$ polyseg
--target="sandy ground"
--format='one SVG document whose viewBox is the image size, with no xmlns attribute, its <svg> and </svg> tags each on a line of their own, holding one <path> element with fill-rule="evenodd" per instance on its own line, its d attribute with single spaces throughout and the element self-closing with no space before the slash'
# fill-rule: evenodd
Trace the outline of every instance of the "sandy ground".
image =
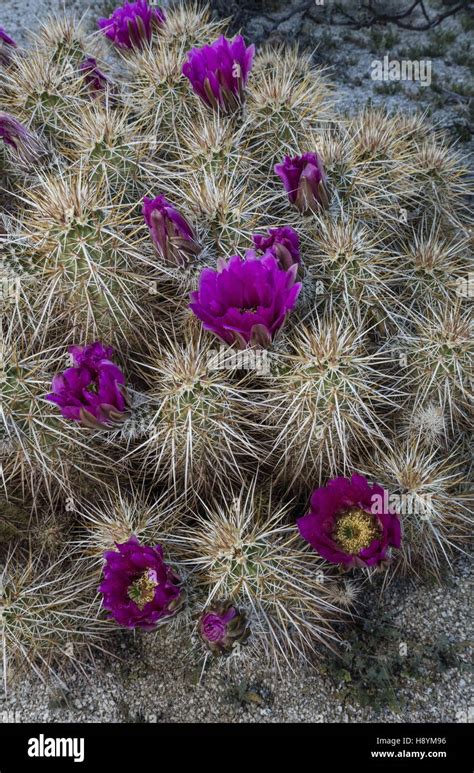
<svg viewBox="0 0 474 773">
<path fill-rule="evenodd" d="M 394 583 L 383 601 L 383 611 L 389 622 L 391 635 L 385 625 L 377 642 L 381 651 L 374 656 L 382 660 L 402 652 L 406 663 L 387 689 L 375 691 L 376 705 L 363 707 L 358 696 L 356 673 L 348 682 L 346 671 L 332 672 L 335 660 L 322 653 L 314 668 L 299 665 L 281 672 L 244 659 L 226 667 L 215 661 L 202 673 L 201 664 L 186 657 L 190 643 L 168 636 L 127 633 L 118 635 L 115 650 L 121 661 L 103 657 L 83 676 L 71 675 L 62 687 L 45 689 L 37 680 L 25 681 L 4 695 L 0 694 L 0 720 L 12 722 L 44 721 L 53 722 L 319 722 L 457 722 L 474 721 L 474 703 L 468 668 L 473 651 L 469 641 L 472 622 L 468 602 L 473 579 L 467 561 L 459 561 L 454 574 L 443 587 L 422 585 L 410 588 Z M 368 596 L 366 611 L 374 618 L 383 613 L 381 608 L 377 613 L 377 593 Z M 364 667 L 373 666 L 371 654 Z"/>
</svg>

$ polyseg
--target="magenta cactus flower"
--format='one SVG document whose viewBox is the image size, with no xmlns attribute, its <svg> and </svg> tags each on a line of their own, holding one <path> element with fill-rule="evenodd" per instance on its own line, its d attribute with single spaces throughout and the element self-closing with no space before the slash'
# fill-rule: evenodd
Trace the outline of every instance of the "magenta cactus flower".
<svg viewBox="0 0 474 773">
<path fill-rule="evenodd" d="M 279 267 L 276 257 L 268 253 L 260 258 L 252 251 L 248 251 L 244 260 L 237 255 L 232 256 L 228 261 L 221 264 L 218 270 L 206 268 L 201 272 L 199 290 L 192 293 L 190 307 L 194 314 L 204 323 L 204 328 L 211 331 L 229 345 L 235 343 L 242 349 L 250 345 L 269 347 L 274 336 L 283 324 L 288 313 L 294 308 L 302 284 L 296 282 L 296 263 L 286 271 Z"/>
<path fill-rule="evenodd" d="M 291 226 L 284 226 L 268 230 L 267 235 L 254 234 L 252 238 L 257 251 L 264 253 L 268 251 L 276 257 L 281 267 L 286 270 L 296 263 L 300 262 L 299 238 L 297 233 Z"/>
<path fill-rule="evenodd" d="M 143 215 L 150 232 L 155 248 L 165 261 L 175 264 L 182 265 L 191 257 L 196 255 L 202 250 L 192 227 L 179 211 L 170 204 L 164 196 L 160 195 L 152 199 L 144 196 L 143 205 Z"/>
<path fill-rule="evenodd" d="M 377 484 L 370 486 L 365 476 L 355 474 L 349 479 L 338 477 L 330 480 L 326 486 L 316 489 L 312 494 L 310 512 L 297 520 L 301 535 L 322 557 L 335 564 L 342 564 L 348 567 L 379 567 L 386 558 L 390 547 L 400 548 L 401 539 L 401 528 L 398 515 L 390 510 L 388 503 L 388 494 Z"/>
<path fill-rule="evenodd" d="M 183 75 L 188 78 L 195 92 L 206 105 L 214 109 L 220 108 L 225 111 L 234 111 L 242 103 L 244 96 L 244 90 L 253 62 L 255 49 L 253 45 L 247 47 L 242 36 L 237 34 L 232 41 L 222 36 L 210 45 L 206 45 L 201 48 L 193 48 L 188 54 L 187 59 L 182 68 Z"/>
<path fill-rule="evenodd" d="M 327 177 L 321 160 L 317 153 L 308 152 L 300 156 L 290 157 L 286 156 L 283 162 L 275 165 L 274 171 L 281 179 L 288 194 L 289 199 L 302 213 L 315 212 L 322 208 L 327 208 L 329 204 L 327 188 Z"/>
<path fill-rule="evenodd" d="M 28 130 L 20 122 L 8 113 L 0 113 L 0 138 L 2 138 L 5 143 L 17 150 L 22 144 L 28 140 L 29 134 Z"/>
<path fill-rule="evenodd" d="M 0 112 L 0 139 L 15 151 L 18 157 L 25 161 L 32 161 L 37 158 L 41 146 L 38 140 L 26 127 L 10 114 Z"/>
<path fill-rule="evenodd" d="M 17 47 L 17 45 L 13 38 L 10 37 L 6 31 L 1 25 L 0 28 L 0 41 L 12 47 Z"/>
<path fill-rule="evenodd" d="M 97 60 L 93 57 L 87 57 L 80 64 L 79 69 L 86 83 L 94 93 L 99 93 L 104 91 L 110 86 L 110 80 L 97 65 Z"/>
<path fill-rule="evenodd" d="M 110 619 L 115 620 L 119 625 L 129 628 L 142 628 L 146 630 L 153 630 L 159 621 L 174 614 L 180 605 L 182 594 L 179 579 L 170 567 L 164 562 L 162 546 L 142 546 L 136 537 L 132 536 L 126 543 L 116 544 L 118 550 L 104 552 L 105 564 L 103 572 L 104 578 L 98 589 L 103 595 L 103 606 L 111 615 Z"/>
<path fill-rule="evenodd" d="M 215 602 L 202 613 L 199 623 L 199 632 L 203 641 L 214 655 L 223 655 L 232 651 L 236 644 L 243 644 L 250 634 L 245 615 L 229 602 Z"/>
<path fill-rule="evenodd" d="M 159 8 L 151 8 L 146 0 L 138 0 L 134 2 L 125 2 L 123 6 L 115 9 L 110 18 L 100 18 L 97 25 L 111 41 L 121 49 L 141 48 L 145 43 L 149 43 L 152 39 L 153 25 L 163 26 L 166 18 L 164 11 Z"/>
<path fill-rule="evenodd" d="M 68 350 L 75 365 L 88 367 L 91 371 L 96 372 L 104 365 L 108 365 L 113 364 L 110 359 L 114 356 L 114 351 L 113 347 L 104 345 L 98 341 L 85 346 L 75 345 L 70 346 Z"/>
<path fill-rule="evenodd" d="M 70 346 L 69 351 L 73 359 L 73 367 L 67 369 L 62 373 L 55 375 L 52 382 L 52 392 L 44 398 L 58 405 L 64 418 L 78 422 L 87 427 L 95 429 L 108 427 L 114 423 L 122 421 L 128 416 L 126 411 L 125 376 L 111 358 L 115 352 L 112 348 L 103 346 L 99 341 L 87 346 Z"/>
<path fill-rule="evenodd" d="M 11 54 L 13 49 L 17 47 L 17 45 L 13 38 L 10 37 L 4 28 L 0 26 L 0 64 L 4 66 L 8 66 L 11 61 Z"/>
</svg>

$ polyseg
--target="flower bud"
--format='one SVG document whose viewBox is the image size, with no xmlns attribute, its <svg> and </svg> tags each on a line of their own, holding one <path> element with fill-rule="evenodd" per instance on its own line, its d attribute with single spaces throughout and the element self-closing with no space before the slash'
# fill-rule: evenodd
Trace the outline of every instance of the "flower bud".
<svg viewBox="0 0 474 773">
<path fill-rule="evenodd" d="M 327 177 L 320 157 L 315 153 L 305 153 L 305 154 L 291 158 L 288 155 L 282 163 L 275 165 L 274 171 L 281 179 L 288 194 L 289 200 L 304 214 L 311 212 L 316 212 L 321 209 L 329 207 L 329 200 L 327 188 Z"/>
<path fill-rule="evenodd" d="M 110 359 L 114 353 L 112 347 L 105 347 L 99 342 L 86 346 L 71 346 L 69 351 L 73 358 L 74 367 L 68 368 L 62 373 L 55 375 L 52 382 L 52 392 L 44 398 L 58 405 L 64 418 L 78 422 L 91 429 L 100 429 L 124 421 L 128 414 L 124 375 L 118 366 Z"/>
<path fill-rule="evenodd" d="M 82 62 L 79 67 L 80 72 L 84 77 L 85 82 L 94 94 L 98 94 L 103 92 L 112 85 L 108 77 L 100 70 L 94 57 L 87 57 Z"/>
<path fill-rule="evenodd" d="M 244 644 L 250 634 L 250 630 L 247 626 L 245 614 L 240 612 L 231 602 L 219 601 L 209 606 L 202 614 L 199 623 L 199 631 L 201 638 L 214 655 L 222 655 L 230 653 L 237 644 Z"/>
<path fill-rule="evenodd" d="M 22 161 L 29 162 L 34 161 L 40 154 L 42 147 L 39 141 L 27 128 L 11 115 L 7 113 L 0 113 L 0 139 L 3 139 L 4 143 L 13 149 L 17 155 Z"/>
<path fill-rule="evenodd" d="M 145 43 L 150 43 L 154 24 L 161 25 L 165 23 L 165 15 L 162 9 L 149 7 L 147 0 L 137 0 L 137 2 L 130 3 L 126 2 L 123 6 L 116 9 L 109 18 L 100 18 L 97 25 L 115 45 L 123 49 L 142 48 Z"/>
<path fill-rule="evenodd" d="M 268 252 L 274 255 L 277 259 L 281 268 L 286 270 L 296 263 L 300 263 L 299 238 L 297 233 L 291 226 L 284 226 L 268 230 L 267 235 L 254 234 L 252 238 L 257 251 L 265 253 Z"/>
<path fill-rule="evenodd" d="M 244 89 L 252 66 L 255 50 L 254 45 L 247 47 L 242 36 L 237 35 L 232 41 L 222 36 L 211 45 L 206 45 L 201 48 L 194 48 L 188 53 L 188 57 L 182 69 L 183 75 L 188 78 L 195 92 L 207 106 L 229 112 L 236 110 L 244 100 Z"/>
<path fill-rule="evenodd" d="M 11 38 L 3 27 L 0 27 L 0 65 L 7 66 L 10 64 L 12 57 L 12 53 L 13 49 L 17 47 L 16 42 Z"/>
<path fill-rule="evenodd" d="M 183 265 L 191 258 L 199 253 L 201 249 L 194 231 L 186 219 L 182 216 L 180 212 L 171 205 L 164 196 L 158 196 L 153 199 L 144 196 L 143 205 L 143 215 L 157 250 L 166 262 L 176 265 Z"/>
</svg>

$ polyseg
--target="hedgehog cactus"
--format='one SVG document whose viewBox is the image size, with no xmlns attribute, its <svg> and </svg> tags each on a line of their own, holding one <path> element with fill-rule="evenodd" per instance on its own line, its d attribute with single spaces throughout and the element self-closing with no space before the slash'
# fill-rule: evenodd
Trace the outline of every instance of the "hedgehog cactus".
<svg viewBox="0 0 474 773">
<path fill-rule="evenodd" d="M 462 157 L 425 119 L 367 107 L 349 118 L 337 112 L 337 95 L 307 53 L 269 45 L 255 51 L 240 35 L 231 40 L 205 7 L 180 4 L 165 11 L 140 0 L 115 10 L 91 36 L 74 18 L 46 20 L 24 50 L 0 27 L 0 160 L 1 164 L 0 277 L 0 496 L 9 520 L 1 541 L 10 549 L 5 596 L 0 599 L 3 641 L 11 663 L 57 669 L 68 641 L 96 643 L 118 623 L 106 619 L 105 608 L 125 626 L 182 625 L 189 641 L 197 633 L 205 650 L 231 654 L 237 641 L 282 662 L 337 641 L 337 628 L 372 571 L 436 574 L 464 543 L 469 525 L 465 454 L 472 382 L 472 340 L 468 310 L 466 175 Z M 312 492 L 336 478 L 368 477 L 364 497 L 329 499 L 332 523 L 310 534 L 303 525 Z M 51 539 L 66 540 L 55 563 L 48 548 L 34 564 L 21 551 L 19 512 L 34 511 L 31 540 L 43 524 Z M 112 599 L 118 550 L 125 560 L 121 597 Z M 396 496 L 375 517 L 367 491 Z M 74 541 L 51 520 L 51 502 L 74 529 Z M 79 554 L 88 570 L 83 582 L 68 574 Z M 322 543 L 342 546 L 347 562 L 332 561 Z M 101 611 L 95 596 L 98 587 L 106 597 Z"/>
<path fill-rule="evenodd" d="M 87 488 L 96 477 L 97 470 L 101 468 L 104 481 L 111 476 L 105 469 L 110 466 L 113 450 L 109 442 L 106 455 L 102 452 L 104 443 L 97 437 L 97 423 L 89 422 L 96 430 L 86 443 L 83 429 L 70 424 L 71 414 L 65 411 L 62 419 L 59 411 L 47 402 L 47 393 L 67 363 L 64 350 L 53 346 L 51 338 L 49 348 L 44 347 L 44 341 L 35 341 L 32 330 L 28 341 L 19 335 L 13 323 L 4 327 L 0 341 L 0 454 L 1 476 L 0 497 L 8 499 L 16 495 L 18 487 L 34 505 L 45 498 L 52 502 L 64 502 L 69 497 L 73 502 L 77 497 L 77 485 Z M 115 464 L 121 464 L 115 453 Z"/>
<path fill-rule="evenodd" d="M 78 557 L 71 551 L 63 552 L 56 560 L 40 555 L 34 559 L 14 549 L 8 555 L 0 573 L 0 613 L 5 686 L 9 679 L 35 672 L 44 680 L 60 681 L 60 676 L 70 666 L 80 671 L 91 657 L 95 647 L 103 647 L 107 632 L 105 621 L 98 619 L 94 605 L 95 590 L 94 577 L 89 573 L 85 575 Z"/>
<path fill-rule="evenodd" d="M 331 566 L 321 561 L 301 539 L 295 524 L 290 522 L 291 505 L 273 501 L 270 487 L 265 491 L 257 490 L 255 478 L 242 487 L 223 491 L 216 488 L 213 500 L 209 498 L 207 504 L 194 512 L 193 521 L 182 535 L 177 533 L 169 538 L 175 553 L 190 575 L 190 580 L 205 600 L 203 605 L 204 615 L 212 602 L 225 597 L 241 611 L 248 610 L 250 631 L 248 642 L 252 651 L 273 660 L 280 658 L 291 664 L 292 658 L 303 657 L 316 645 L 338 640 L 332 624 L 345 613 L 333 600 L 336 583 L 336 574 Z"/>
</svg>

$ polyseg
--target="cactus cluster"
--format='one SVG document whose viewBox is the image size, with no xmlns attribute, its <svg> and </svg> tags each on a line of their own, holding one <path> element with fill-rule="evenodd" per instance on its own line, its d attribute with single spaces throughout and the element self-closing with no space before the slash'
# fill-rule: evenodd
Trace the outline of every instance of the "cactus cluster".
<svg viewBox="0 0 474 773">
<path fill-rule="evenodd" d="M 23 49 L 4 32 L 0 54 L 0 461 L 1 555 L 0 616 L 5 680 L 24 667 L 59 678 L 62 668 L 110 645 L 115 628 L 179 625 L 200 655 L 264 654 L 279 663 L 311 657 L 320 645 L 336 646 L 341 623 L 348 620 L 360 587 L 375 575 L 439 573 L 465 545 L 469 535 L 468 439 L 472 374 L 466 169 L 461 155 L 421 116 L 390 115 L 369 107 L 350 117 L 337 112 L 337 94 L 309 56 L 295 48 L 265 46 L 256 51 L 239 36 L 231 40 L 205 7 L 180 4 L 163 11 L 141 0 L 118 9 L 90 35 L 75 18 L 47 19 Z"/>
</svg>

